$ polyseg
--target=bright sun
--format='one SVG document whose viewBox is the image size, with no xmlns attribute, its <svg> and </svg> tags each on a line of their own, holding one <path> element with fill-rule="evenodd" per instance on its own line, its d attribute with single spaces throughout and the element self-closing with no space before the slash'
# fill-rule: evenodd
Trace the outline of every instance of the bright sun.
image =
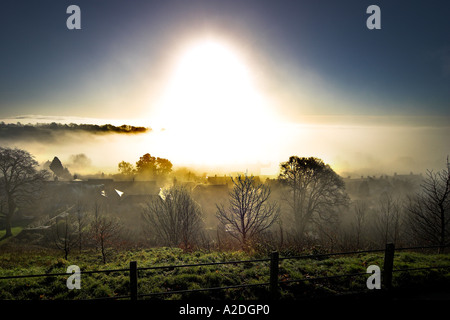
<svg viewBox="0 0 450 320">
<path fill-rule="evenodd" d="M 264 149 L 264 143 L 273 138 L 268 136 L 270 128 L 275 122 L 274 113 L 268 108 L 266 98 L 256 89 L 251 71 L 242 58 L 229 46 L 217 41 L 207 40 L 189 46 L 179 58 L 173 70 L 168 84 L 162 98 L 159 103 L 159 112 L 153 119 L 166 129 L 164 142 L 168 153 L 182 153 L 184 162 L 198 163 L 200 159 L 204 163 L 211 163 L 220 165 L 241 161 L 258 161 L 254 158 Z"/>
<path fill-rule="evenodd" d="M 190 126 L 196 124 L 205 124 L 212 121 L 228 122 L 256 115 L 260 98 L 252 84 L 249 71 L 232 50 L 219 42 L 205 41 L 189 47 L 180 58 L 176 66 L 162 102 L 162 116 L 167 117 L 166 122 L 168 127 L 173 126 Z"/>
</svg>

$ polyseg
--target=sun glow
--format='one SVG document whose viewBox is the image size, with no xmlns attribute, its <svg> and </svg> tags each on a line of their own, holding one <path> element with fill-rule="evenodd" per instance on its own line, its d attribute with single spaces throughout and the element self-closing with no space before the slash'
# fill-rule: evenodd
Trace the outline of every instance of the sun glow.
<svg viewBox="0 0 450 320">
<path fill-rule="evenodd" d="M 211 41 L 205 41 L 191 47 L 181 56 L 175 68 L 161 103 L 161 116 L 167 127 L 191 126 L 196 124 L 201 125 L 214 121 L 223 123 L 251 117 L 261 118 L 263 112 L 262 98 L 253 86 L 249 69 L 242 63 L 234 52 L 223 44 Z"/>
<path fill-rule="evenodd" d="M 251 70 L 241 57 L 231 47 L 216 41 L 203 41 L 187 48 L 176 63 L 166 89 L 158 105 L 159 109 L 153 120 L 166 129 L 161 140 L 167 147 L 167 154 L 171 154 L 175 158 L 181 158 L 186 163 L 223 165 L 240 162 L 247 162 L 268 161 L 266 144 L 276 137 L 272 136 L 277 129 L 276 115 L 269 107 L 267 100 L 257 89 Z"/>
</svg>

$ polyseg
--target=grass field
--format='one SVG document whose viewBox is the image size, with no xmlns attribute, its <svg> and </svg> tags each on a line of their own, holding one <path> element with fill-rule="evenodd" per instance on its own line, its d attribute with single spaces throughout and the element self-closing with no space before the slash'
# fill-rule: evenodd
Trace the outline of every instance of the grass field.
<svg viewBox="0 0 450 320">
<path fill-rule="evenodd" d="M 129 261 L 137 261 L 138 268 L 159 266 L 260 259 L 265 257 L 250 255 L 242 251 L 220 252 L 197 251 L 188 253 L 176 248 L 156 248 L 143 250 L 115 252 L 107 264 L 101 263 L 100 255 L 92 251 L 72 256 L 67 260 L 61 259 L 61 253 L 45 250 L 22 251 L 18 252 L 8 251 L 0 254 L 0 277 L 16 275 L 59 273 L 65 273 L 69 265 L 78 265 L 82 271 L 87 271 L 129 268 Z M 299 299 L 355 292 L 367 292 L 366 282 L 368 275 L 337 278 L 314 282 L 311 278 L 366 272 L 368 265 L 377 265 L 383 268 L 383 253 L 332 257 L 323 259 L 293 260 L 289 259 L 280 261 L 279 280 L 303 279 L 300 283 L 281 284 L 281 299 Z M 269 282 L 269 262 L 262 262 L 139 271 L 138 285 L 140 294 L 169 291 Z M 129 295 L 129 272 L 113 272 L 96 274 L 82 274 L 80 290 L 69 290 L 66 285 L 67 276 L 16 279 L 0 279 L 0 299 L 6 300 L 55 299 L 86 299 Z M 266 285 L 258 287 L 220 290 L 150 297 L 154 299 L 226 299 L 239 300 L 262 299 L 269 297 Z M 395 288 L 426 287 L 432 285 L 448 286 L 450 282 L 450 268 L 438 270 L 419 270 L 411 272 L 394 272 L 393 283 Z M 419 268 L 434 266 L 450 265 L 450 254 L 442 255 L 425 254 L 409 252 L 400 252 L 395 254 L 394 269 Z"/>
<path fill-rule="evenodd" d="M 11 229 L 13 236 L 14 236 L 20 233 L 23 229 L 23 227 L 12 227 L 12 231 Z M 6 234 L 6 230 L 4 229 L 2 230 L 0 230 L 0 239 Z M 9 240 L 10 239 L 3 239 L 5 240 L 0 240 L 0 245 L 5 242 Z"/>
</svg>

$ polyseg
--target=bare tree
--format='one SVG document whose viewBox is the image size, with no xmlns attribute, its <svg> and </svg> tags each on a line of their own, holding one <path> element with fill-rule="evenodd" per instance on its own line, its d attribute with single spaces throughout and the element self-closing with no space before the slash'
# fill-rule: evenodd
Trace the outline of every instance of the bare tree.
<svg viewBox="0 0 450 320">
<path fill-rule="evenodd" d="M 230 200 L 229 207 L 225 208 L 223 204 L 217 206 L 217 216 L 219 220 L 229 232 L 229 234 L 239 240 L 243 248 L 246 249 L 253 238 L 267 229 L 278 219 L 279 213 L 279 207 L 277 203 L 268 201 L 271 193 L 270 188 L 260 183 L 256 183 L 253 176 L 243 176 L 239 175 L 236 179 L 232 178 L 233 188 L 230 192 Z"/>
<path fill-rule="evenodd" d="M 355 200 L 353 207 L 355 216 L 354 217 L 354 222 L 352 222 L 352 226 L 355 233 L 356 241 L 356 248 L 359 249 L 363 240 L 363 234 L 364 234 L 367 217 L 366 216 L 368 208 L 367 202 L 362 200 L 357 200 L 356 202 Z"/>
<path fill-rule="evenodd" d="M 99 204 L 95 203 L 93 207 L 94 212 L 90 227 L 91 237 L 97 249 L 101 252 L 103 263 L 106 263 L 107 258 L 108 254 L 108 248 L 115 244 L 120 237 L 120 233 L 122 229 L 122 226 L 119 221 L 115 218 L 104 214 L 102 209 Z"/>
<path fill-rule="evenodd" d="M 439 252 L 443 252 L 444 246 L 449 244 L 450 222 L 450 164 L 447 157 L 446 168 L 439 172 L 427 171 L 427 176 L 424 180 L 421 186 L 422 188 L 421 192 L 409 198 L 409 202 L 406 207 L 408 214 L 408 222 L 412 236 L 421 241 L 433 245 L 438 245 L 441 247 Z"/>
<path fill-rule="evenodd" d="M 182 186 L 175 185 L 167 189 L 162 190 L 159 195 L 147 203 L 143 211 L 143 216 L 144 220 L 150 227 L 151 231 L 155 234 L 157 239 L 165 245 L 174 246 L 178 246 L 182 245 L 184 248 L 188 248 L 196 242 L 201 234 L 204 225 L 203 220 L 203 216 L 201 208 L 198 203 L 194 201 L 189 190 Z"/>
<path fill-rule="evenodd" d="M 377 216 L 375 222 L 375 226 L 378 236 L 383 245 L 389 242 L 397 243 L 399 240 L 402 222 L 401 217 L 401 206 L 398 199 L 393 198 L 389 193 L 383 193 L 380 197 L 378 204 L 377 212 Z"/>
<path fill-rule="evenodd" d="M 74 210 L 75 210 L 75 224 L 77 232 L 77 241 L 79 253 L 83 252 L 82 251 L 82 247 L 84 242 L 84 238 L 86 234 L 86 228 L 88 227 L 88 223 L 84 204 L 79 200 L 77 200 Z"/>
<path fill-rule="evenodd" d="M 67 260 L 69 254 L 75 245 L 77 241 L 76 228 L 73 222 L 73 219 L 70 214 L 68 210 L 64 210 L 64 211 L 51 219 L 52 224 L 50 232 L 50 236 L 53 244 L 56 248 L 64 252 L 64 258 Z"/>
<path fill-rule="evenodd" d="M 7 148 L 0 147 L 0 196 L 1 210 L 4 217 L 6 231 L 5 238 L 12 236 L 11 225 L 11 221 L 14 215 L 21 205 L 28 203 L 37 198 L 39 193 L 42 189 L 42 182 L 48 178 L 48 172 L 44 170 L 38 171 L 37 168 L 38 164 L 31 154 L 24 150 Z"/>
<path fill-rule="evenodd" d="M 284 198 L 290 207 L 294 218 L 295 229 L 301 240 L 309 226 L 313 223 L 319 225 L 325 221 L 329 222 L 337 220 L 337 214 L 340 207 L 348 205 L 349 199 L 345 191 L 345 186 L 342 178 L 335 173 L 329 165 L 324 164 L 322 160 L 313 157 L 305 158 L 300 158 L 296 156 L 291 156 L 287 162 L 281 163 L 281 171 L 279 177 L 286 189 Z"/>
</svg>

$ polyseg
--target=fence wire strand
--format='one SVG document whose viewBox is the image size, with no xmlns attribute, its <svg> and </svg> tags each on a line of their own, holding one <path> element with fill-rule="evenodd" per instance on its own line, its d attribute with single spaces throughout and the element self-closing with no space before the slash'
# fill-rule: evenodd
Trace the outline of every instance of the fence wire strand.
<svg viewBox="0 0 450 320">
<path fill-rule="evenodd" d="M 247 287 L 266 286 L 274 285 L 270 282 L 266 283 L 245 284 L 229 286 L 206 288 L 180 290 L 161 292 L 156 292 L 144 294 L 138 294 L 137 297 L 147 297 L 159 295 L 180 294 L 195 292 L 235 289 Z M 136 268 L 137 271 L 168 269 L 191 267 L 196 267 L 216 265 L 222 265 L 264 262 L 272 261 L 269 257 L 265 259 L 246 260 L 230 261 L 214 262 L 194 264 L 187 264 L 163 266 L 143 267 Z M 372 250 L 368 250 L 344 252 L 318 254 L 295 256 L 277 257 L 278 264 L 281 260 L 297 259 L 316 259 L 342 255 L 353 255 L 369 253 L 375 253 L 386 252 L 386 249 L 376 249 Z M 369 274 L 366 272 L 329 276 L 299 279 L 281 280 L 276 281 L 277 284 L 286 284 L 300 282 L 325 280 L 346 277 L 354 277 Z M 50 273 L 48 274 L 41 274 L 6 276 L 0 277 L 0 280 L 28 278 L 46 277 L 69 276 L 74 273 Z M 80 271 L 79 274 L 88 274 L 105 273 L 120 272 L 131 273 L 131 268 L 123 268 L 119 269 L 98 270 L 88 271 Z M 432 266 L 429 267 L 394 269 L 391 272 L 408 272 L 421 270 L 440 269 L 445 269 L 450 268 L 450 266 Z M 401 248 L 395 248 L 395 251 L 399 251 L 425 249 L 433 249 L 437 248 L 442 249 L 448 246 L 409 247 Z M 133 297 L 130 295 L 124 295 L 120 296 L 107 297 L 87 299 L 88 300 L 124 299 Z"/>
</svg>

